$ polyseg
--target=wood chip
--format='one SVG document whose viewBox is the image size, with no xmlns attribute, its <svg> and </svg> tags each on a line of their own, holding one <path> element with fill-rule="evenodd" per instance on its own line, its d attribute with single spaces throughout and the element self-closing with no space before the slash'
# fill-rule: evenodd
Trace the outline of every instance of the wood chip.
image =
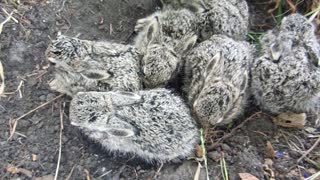
<svg viewBox="0 0 320 180">
<path fill-rule="evenodd" d="M 37 159 L 37 155 L 33 154 L 32 155 L 32 161 L 36 161 Z"/>
<path fill-rule="evenodd" d="M 259 179 L 252 175 L 248 173 L 239 173 L 240 179 L 243 180 L 259 180 Z"/>
<path fill-rule="evenodd" d="M 283 113 L 277 116 L 272 118 L 274 123 L 275 124 L 279 126 L 285 127 L 296 128 L 303 128 L 306 122 L 306 117 L 308 116 L 304 113 L 298 114 L 290 112 L 286 112 L 288 113 Z"/>
</svg>

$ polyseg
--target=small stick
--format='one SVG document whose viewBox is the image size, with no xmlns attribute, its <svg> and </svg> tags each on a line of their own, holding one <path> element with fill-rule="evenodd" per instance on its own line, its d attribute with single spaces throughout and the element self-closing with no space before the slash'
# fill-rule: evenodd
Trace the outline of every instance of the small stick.
<svg viewBox="0 0 320 180">
<path fill-rule="evenodd" d="M 66 178 L 66 180 L 69 180 L 71 177 L 73 173 L 75 166 L 74 164 L 70 172 Z"/>
<path fill-rule="evenodd" d="M 15 23 L 19 23 L 19 21 L 11 15 L 3 8 L 1 8 L 2 10 L 7 16 L 11 16 L 11 18 Z"/>
<path fill-rule="evenodd" d="M 223 141 L 226 139 L 230 138 L 236 131 L 237 130 L 243 127 L 244 125 L 245 124 L 254 117 L 257 116 L 257 115 L 263 113 L 260 111 L 255 113 L 245 120 L 240 124 L 236 127 L 231 130 L 231 132 L 225 135 L 219 139 L 218 140 L 217 142 L 216 142 L 212 145 L 208 147 L 207 146 L 207 150 L 208 152 L 213 150 L 216 147 Z"/>
<path fill-rule="evenodd" d="M 62 109 L 61 107 L 60 110 L 60 131 L 59 144 L 59 148 L 58 159 L 57 166 L 55 174 L 54 180 L 57 180 L 58 175 L 59 171 L 60 163 L 61 159 L 62 145 L 62 135 L 64 126 L 63 125 L 63 114 L 64 104 Z"/>
<path fill-rule="evenodd" d="M 31 110 L 25 114 L 13 120 L 13 122 L 14 124 L 12 129 L 10 133 L 10 137 L 7 140 L 7 141 L 11 140 L 15 132 L 17 126 L 17 122 L 23 118 L 29 115 L 39 109 L 47 105 L 60 98 L 65 94 L 59 94 L 61 95 L 57 96 L 51 100 Z"/>
<path fill-rule="evenodd" d="M 316 142 L 312 145 L 312 147 L 305 152 L 297 161 L 298 163 L 302 160 L 316 147 L 317 147 L 320 142 L 320 137 L 319 137 Z"/>
</svg>

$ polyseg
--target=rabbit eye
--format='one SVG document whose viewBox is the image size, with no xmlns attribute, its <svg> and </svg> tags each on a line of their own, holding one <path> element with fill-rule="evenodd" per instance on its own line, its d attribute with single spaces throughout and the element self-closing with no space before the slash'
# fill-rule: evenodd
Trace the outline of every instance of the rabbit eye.
<svg viewBox="0 0 320 180">
<path fill-rule="evenodd" d="M 87 77 L 91 79 L 100 79 L 104 77 L 102 74 L 96 73 L 89 73 L 85 75 Z"/>
<path fill-rule="evenodd" d="M 108 79 L 110 76 L 111 75 L 105 72 L 93 71 L 86 71 L 88 72 L 84 72 L 83 75 L 88 78 L 91 79 L 99 80 Z"/>
<path fill-rule="evenodd" d="M 132 130 L 124 129 L 112 129 L 109 131 L 109 135 L 110 134 L 114 136 L 126 137 L 130 137 L 134 135 L 134 132 Z"/>
</svg>

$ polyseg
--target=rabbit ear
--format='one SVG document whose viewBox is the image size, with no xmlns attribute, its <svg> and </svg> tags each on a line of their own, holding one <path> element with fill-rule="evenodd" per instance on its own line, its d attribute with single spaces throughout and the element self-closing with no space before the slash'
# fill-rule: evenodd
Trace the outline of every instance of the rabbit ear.
<svg viewBox="0 0 320 180">
<path fill-rule="evenodd" d="M 184 43 L 182 51 L 182 53 L 186 52 L 193 48 L 196 43 L 198 37 L 196 36 L 198 35 L 194 35 L 192 36 L 186 40 L 186 43 Z"/>
<path fill-rule="evenodd" d="M 270 50 L 273 60 L 272 58 L 273 61 L 278 61 L 282 53 L 282 48 L 280 44 L 276 43 L 275 43 L 271 45 Z"/>
<path fill-rule="evenodd" d="M 151 42 L 155 40 L 158 35 L 160 35 L 159 32 L 159 23 L 157 17 L 155 17 L 151 24 L 148 26 L 147 33 L 147 42 Z"/>
<path fill-rule="evenodd" d="M 207 5 L 202 1 L 204 0 L 200 0 L 197 2 L 193 2 L 189 4 L 187 4 L 187 8 L 191 10 L 192 12 L 196 12 L 200 13 L 207 9 Z"/>
<path fill-rule="evenodd" d="M 240 94 L 246 93 L 244 92 L 246 91 L 248 84 L 248 80 L 249 82 L 248 77 L 249 79 L 247 69 L 244 73 L 244 75 L 242 83 L 240 87 Z"/>
<path fill-rule="evenodd" d="M 210 62 L 207 67 L 204 73 L 204 77 L 207 78 L 208 78 L 209 74 L 210 76 L 215 75 L 220 76 L 222 75 L 223 67 L 224 69 L 223 64 L 224 66 L 223 58 L 221 58 L 221 52 L 220 52 L 216 54 Z"/>
<path fill-rule="evenodd" d="M 130 137 L 135 135 L 133 134 L 135 134 L 133 130 L 129 129 L 115 128 L 111 128 L 107 130 L 107 133 L 110 135 L 120 137 Z"/>
<path fill-rule="evenodd" d="M 112 99 L 113 105 L 120 106 L 124 106 L 139 103 L 143 101 L 142 97 L 138 94 L 130 92 L 120 91 L 116 92 L 110 92 L 112 95 Z"/>
</svg>

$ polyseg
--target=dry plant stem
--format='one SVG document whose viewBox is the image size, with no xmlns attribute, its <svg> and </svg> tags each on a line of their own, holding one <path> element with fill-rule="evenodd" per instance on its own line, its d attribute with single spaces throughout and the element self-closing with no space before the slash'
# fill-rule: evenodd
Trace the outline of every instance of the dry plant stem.
<svg viewBox="0 0 320 180">
<path fill-rule="evenodd" d="M 57 96 L 51 100 L 31 110 L 25 114 L 13 120 L 12 119 L 13 125 L 12 130 L 10 132 L 10 136 L 7 140 L 7 141 L 11 140 L 13 136 L 15 133 L 15 132 L 17 125 L 18 121 L 34 112 L 39 109 L 47 105 L 60 98 L 65 94 L 59 94 L 61 95 Z"/>
<path fill-rule="evenodd" d="M 319 145 L 320 141 L 320 136 L 310 149 L 307 150 L 297 161 L 298 163 L 302 160 L 315 148 Z"/>
<path fill-rule="evenodd" d="M 73 173 L 75 166 L 74 164 L 70 172 L 66 178 L 66 180 L 69 180 L 71 177 Z"/>
<path fill-rule="evenodd" d="M 90 178 L 90 174 L 88 170 L 86 169 L 84 170 L 86 174 L 86 180 L 92 180 Z"/>
<path fill-rule="evenodd" d="M 231 130 L 231 132 L 225 135 L 219 139 L 213 144 L 208 147 L 207 146 L 207 150 L 208 152 L 214 150 L 214 148 L 216 148 L 220 143 L 234 135 L 236 131 L 244 126 L 244 124 L 245 124 L 249 121 L 254 117 L 262 113 L 261 111 L 255 113 L 245 120 L 240 124 L 236 127 Z"/>
<path fill-rule="evenodd" d="M 62 135 L 64 126 L 63 125 L 63 117 L 64 111 L 63 113 L 64 105 L 63 108 L 60 109 L 60 130 L 59 145 L 59 150 L 58 159 L 57 166 L 55 174 L 54 180 L 57 180 L 59 171 L 60 163 L 61 159 L 62 145 Z"/>
</svg>

